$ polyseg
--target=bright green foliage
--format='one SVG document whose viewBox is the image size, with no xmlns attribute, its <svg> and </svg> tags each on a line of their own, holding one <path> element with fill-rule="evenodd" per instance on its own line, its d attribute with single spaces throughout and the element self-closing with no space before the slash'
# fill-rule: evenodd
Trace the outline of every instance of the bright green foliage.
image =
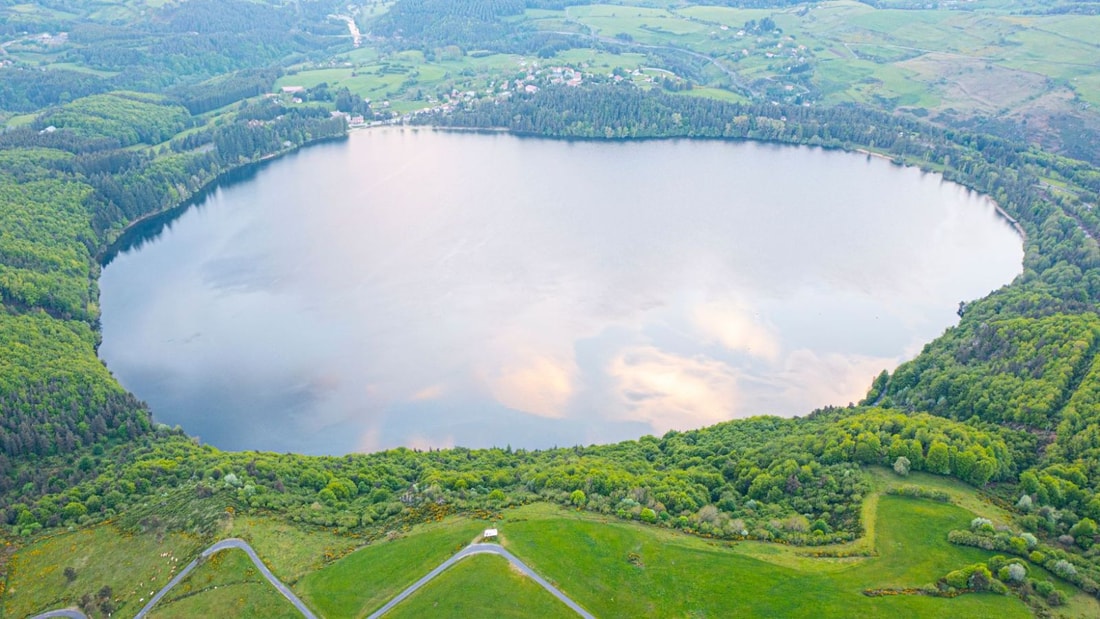
<svg viewBox="0 0 1100 619">
<path fill-rule="evenodd" d="M 922 470 L 926 451 L 939 443 L 953 457 L 951 473 L 964 473 L 958 464 L 969 453 L 976 460 L 963 479 L 980 484 L 1014 469 L 1012 456 L 1002 439 L 977 428 L 930 415 L 910 415 L 877 409 L 836 409 L 802 419 L 759 418 L 610 445 L 536 452 L 457 449 L 424 453 L 401 449 L 369 455 L 323 458 L 265 453 L 225 453 L 178 439 L 151 441 L 121 462 L 104 462 L 102 472 L 109 483 L 84 484 L 63 493 L 50 493 L 38 502 L 27 501 L 30 523 L 49 524 L 49 516 L 75 498 L 89 507 L 90 518 L 125 512 L 124 523 L 139 524 L 144 517 L 156 515 L 161 521 L 199 532 L 211 531 L 226 503 L 241 509 L 271 510 L 300 521 L 349 531 L 377 529 L 395 521 L 429 519 L 434 513 L 498 507 L 539 499 L 723 538 L 782 539 L 792 543 L 814 545 L 855 539 L 862 530 L 859 505 L 869 488 L 865 474 L 853 463 L 859 444 L 869 445 L 863 461 L 885 465 L 902 452 Z M 143 497 L 159 496 L 154 510 Z"/>
<path fill-rule="evenodd" d="M 39 121 L 42 126 L 50 125 L 60 128 L 66 128 L 84 137 L 95 137 L 108 136 L 118 141 L 122 147 L 141 143 L 155 145 L 168 140 L 189 126 L 190 115 L 182 106 L 166 105 L 163 97 L 136 93 L 112 93 L 92 96 L 79 99 L 43 116 Z"/>
<path fill-rule="evenodd" d="M 992 566 L 984 563 L 977 563 L 948 573 L 942 581 L 954 589 L 966 589 L 979 592 L 989 591 L 1003 594 L 1007 592 L 1005 585 L 995 579 Z M 1007 566 L 1004 570 L 1007 577 Z"/>
<path fill-rule="evenodd" d="M 1070 461 L 1089 459 L 1096 460 L 1100 455 L 1100 355 L 1092 361 L 1078 389 L 1073 393 L 1066 405 L 1058 429 L 1056 447 L 1060 457 Z"/>
<path fill-rule="evenodd" d="M 975 416 L 986 421 L 1020 423 L 1032 426 L 1049 428 L 1056 424 L 1060 406 L 1076 373 L 1092 363 L 1100 329 L 1100 320 L 1093 314 L 1057 315 L 1039 318 L 1011 318 L 978 322 L 968 321 L 926 347 L 925 352 L 914 360 L 899 367 L 890 379 L 885 403 L 959 419 Z"/>
<path fill-rule="evenodd" d="M 0 302 L 19 307 L 39 307 L 55 315 L 82 319 L 97 318 L 94 299 L 90 298 L 90 249 L 96 245 L 84 204 L 92 189 L 46 167 L 64 165 L 69 158 L 63 153 L 39 150 L 11 151 L 0 150 Z"/>
<path fill-rule="evenodd" d="M 1096 522 L 1091 519 L 1086 517 L 1081 520 L 1071 527 L 1069 531 L 1069 535 L 1075 538 L 1078 545 L 1087 550 L 1093 544 L 1094 538 L 1098 532 Z"/>
</svg>

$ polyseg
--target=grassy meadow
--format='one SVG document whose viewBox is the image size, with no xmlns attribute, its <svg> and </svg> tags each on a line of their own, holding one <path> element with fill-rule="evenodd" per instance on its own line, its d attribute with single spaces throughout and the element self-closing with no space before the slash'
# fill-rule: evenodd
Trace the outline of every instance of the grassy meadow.
<svg viewBox="0 0 1100 619">
<path fill-rule="evenodd" d="M 203 549 L 200 540 L 190 536 L 175 534 L 129 534 L 108 524 L 45 538 L 21 550 L 8 560 L 6 589 L 2 597 L 2 615 L 6 617 L 23 617 L 53 609 L 74 606 L 85 594 L 95 596 L 108 587 L 110 592 L 109 598 L 117 616 L 131 616 L 139 610 L 154 592 L 164 586 L 176 572 L 193 559 Z M 71 580 L 64 574 L 67 567 L 75 569 L 75 578 Z"/>
<path fill-rule="evenodd" d="M 978 593 L 947 599 L 911 595 L 871 598 L 861 594 L 866 588 L 915 587 L 931 583 L 951 570 L 986 558 L 990 553 L 952 546 L 945 540 L 948 529 L 966 527 L 972 515 L 960 508 L 925 500 L 885 496 L 879 499 L 876 547 L 878 557 L 843 560 L 843 569 L 837 569 L 838 560 L 827 560 L 828 570 L 799 569 L 740 553 L 736 545 L 714 543 L 670 532 L 648 530 L 643 526 L 615 521 L 601 521 L 586 514 L 562 512 L 541 506 L 517 510 L 502 525 L 506 546 L 597 616 L 738 616 L 817 617 L 885 616 L 896 617 L 1030 617 L 1030 611 L 1017 598 Z"/>
<path fill-rule="evenodd" d="M 264 579 L 245 552 L 237 549 L 228 549 L 214 554 L 199 566 L 157 604 L 149 614 L 150 619 L 183 619 L 197 617 L 262 617 L 272 619 L 292 619 L 302 617 L 297 609 Z"/>
<path fill-rule="evenodd" d="M 994 553 L 948 544 L 947 531 L 967 527 L 976 513 L 1006 523 L 1010 515 L 967 485 L 952 479 L 920 473 L 902 479 L 882 467 L 871 468 L 876 487 L 863 504 L 866 536 L 849 544 L 812 548 L 751 541 L 733 542 L 711 540 L 670 530 L 541 503 L 505 511 L 499 525 L 502 544 L 593 614 L 603 617 L 634 616 L 931 617 L 1031 617 L 1033 612 L 1013 595 L 967 594 L 951 599 L 914 595 L 868 597 L 862 592 L 873 589 L 907 589 L 930 585 L 950 571 L 989 558 Z M 355 550 L 361 540 L 263 518 L 237 519 L 227 524 L 222 534 L 249 539 L 263 559 L 320 617 L 365 617 L 475 538 L 487 522 L 455 517 L 396 533 Z M 75 605 L 82 595 L 109 586 L 116 616 L 132 614 L 206 543 L 183 535 L 127 534 L 110 525 L 50 537 L 20 551 L 10 561 L 3 616 L 25 616 L 48 609 Z M 475 556 L 457 564 L 396 608 L 389 616 L 568 616 L 572 612 L 497 556 Z M 154 617 L 215 616 L 230 608 L 232 616 L 295 617 L 294 608 L 260 576 L 243 552 L 228 549 L 202 564 L 155 608 Z M 1064 583 L 1055 582 L 1069 599 L 1065 607 L 1045 610 L 1054 618 L 1100 616 L 1100 602 Z M 888 487 L 910 484 L 948 493 L 951 503 L 885 494 Z M 1048 572 L 1032 565 L 1032 577 L 1056 580 Z M 77 579 L 67 583 L 63 567 L 74 566 Z M 813 556 L 819 549 L 836 556 Z"/>
<path fill-rule="evenodd" d="M 347 535 L 338 535 L 322 529 L 306 529 L 272 518 L 235 518 L 225 530 L 224 537 L 238 537 L 248 541 L 259 556 L 278 578 L 288 584 L 293 584 L 308 574 L 319 569 L 336 558 L 344 555 L 361 545 L 361 540 Z"/>
<path fill-rule="evenodd" d="M 536 583 L 511 567 L 505 558 L 494 555 L 475 555 L 459 562 L 390 611 L 386 616 L 393 619 L 427 617 L 447 618 L 484 617 L 524 619 L 531 617 L 551 619 L 577 617 L 575 613 Z"/>
<path fill-rule="evenodd" d="M 463 519 L 450 519 L 443 522 L 420 527 L 408 535 L 387 541 L 375 542 L 303 578 L 294 588 L 303 601 L 320 615 L 326 617 L 363 617 L 380 607 L 440 563 L 469 543 L 484 529 L 485 523 Z"/>
</svg>

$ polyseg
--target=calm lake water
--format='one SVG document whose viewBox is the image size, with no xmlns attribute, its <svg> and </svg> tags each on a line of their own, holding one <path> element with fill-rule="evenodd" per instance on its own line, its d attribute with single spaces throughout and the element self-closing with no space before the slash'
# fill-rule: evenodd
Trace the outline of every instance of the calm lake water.
<svg viewBox="0 0 1100 619">
<path fill-rule="evenodd" d="M 864 156 L 804 148 L 713 141 L 571 142 L 393 128 L 354 133 L 347 141 L 310 147 L 225 186 L 116 257 L 102 273 L 102 357 L 124 386 L 151 404 L 155 417 L 223 448 L 338 454 L 391 447 L 504 446 L 535 448 L 612 441 L 760 414 L 794 415 L 859 400 L 879 370 L 892 369 L 957 320 L 956 306 L 1009 282 L 1021 270 L 1022 242 L 986 199 L 933 175 Z"/>
</svg>

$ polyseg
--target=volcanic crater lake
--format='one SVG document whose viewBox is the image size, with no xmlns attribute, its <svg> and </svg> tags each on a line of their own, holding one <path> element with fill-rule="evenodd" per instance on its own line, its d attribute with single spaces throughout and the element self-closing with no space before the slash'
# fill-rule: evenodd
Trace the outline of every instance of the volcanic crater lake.
<svg viewBox="0 0 1100 619">
<path fill-rule="evenodd" d="M 957 321 L 957 306 L 1009 282 L 1021 269 L 1021 240 L 988 199 L 933 175 L 865 155 L 743 142 L 701 141 L 574 142 L 389 127 L 354 133 L 347 140 L 309 147 L 214 189 L 174 220 L 131 234 L 100 279 L 103 339 L 99 354 L 125 387 L 150 404 L 155 418 L 222 448 L 334 454 L 394 447 L 505 446 L 533 448 L 614 441 L 760 414 L 792 415 L 859 400 L 879 371 L 893 368 Z"/>
</svg>

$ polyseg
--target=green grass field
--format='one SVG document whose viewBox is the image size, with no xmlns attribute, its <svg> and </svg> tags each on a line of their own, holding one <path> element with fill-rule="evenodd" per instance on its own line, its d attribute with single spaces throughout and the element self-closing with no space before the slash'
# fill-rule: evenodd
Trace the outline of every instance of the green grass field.
<svg viewBox="0 0 1100 619">
<path fill-rule="evenodd" d="M 447 618 L 485 617 L 525 619 L 529 617 L 566 619 L 577 616 L 574 612 L 530 579 L 512 568 L 505 558 L 493 555 L 475 555 L 456 564 L 388 613 L 385 617 L 394 619 L 426 617 Z"/>
<path fill-rule="evenodd" d="M 272 572 L 285 583 L 293 584 L 307 574 L 320 569 L 334 558 L 342 556 L 361 544 L 360 540 L 347 536 L 337 535 L 324 530 L 314 529 L 307 530 L 284 522 L 269 518 L 236 518 L 224 533 L 224 537 L 238 537 L 247 540 Z"/>
<path fill-rule="evenodd" d="M 198 617 L 254 617 L 295 619 L 302 617 L 295 607 L 266 581 L 243 551 L 229 548 L 210 557 L 162 599 L 149 615 L 153 619 L 184 619 Z"/>
<path fill-rule="evenodd" d="M 160 536 L 154 534 L 140 535 L 124 534 L 109 524 L 41 540 L 20 551 L 8 564 L 9 576 L 3 603 L 3 617 L 22 617 L 49 610 L 75 605 L 84 594 L 96 595 L 104 586 L 110 587 L 112 600 L 119 616 L 130 616 L 137 612 L 152 593 L 164 586 L 176 571 L 186 565 L 201 549 L 200 541 L 191 537 L 175 534 Z M 76 578 L 69 583 L 63 572 L 67 566 L 75 570 Z"/>
<path fill-rule="evenodd" d="M 362 617 L 381 606 L 458 550 L 470 543 L 484 527 L 484 523 L 461 519 L 450 520 L 421 527 L 408 535 L 391 541 L 380 541 L 367 546 L 302 579 L 294 588 L 303 601 L 322 616 L 333 618 Z"/>
<path fill-rule="evenodd" d="M 847 568 L 823 570 L 795 569 L 739 553 L 738 548 L 613 520 L 603 521 L 584 513 L 565 512 L 542 505 L 516 510 L 501 527 L 506 546 L 597 616 L 670 616 L 879 617 L 1027 617 L 1032 615 L 1018 599 L 986 594 L 965 595 L 951 600 L 919 596 L 869 598 L 860 593 L 867 588 L 912 587 L 929 584 L 949 571 L 984 558 L 989 553 L 952 546 L 945 539 L 948 530 L 967 526 L 971 514 L 957 506 L 884 495 L 878 502 L 877 557 L 849 561 Z M 639 557 L 634 565 L 629 559 L 632 552 Z"/>
</svg>

